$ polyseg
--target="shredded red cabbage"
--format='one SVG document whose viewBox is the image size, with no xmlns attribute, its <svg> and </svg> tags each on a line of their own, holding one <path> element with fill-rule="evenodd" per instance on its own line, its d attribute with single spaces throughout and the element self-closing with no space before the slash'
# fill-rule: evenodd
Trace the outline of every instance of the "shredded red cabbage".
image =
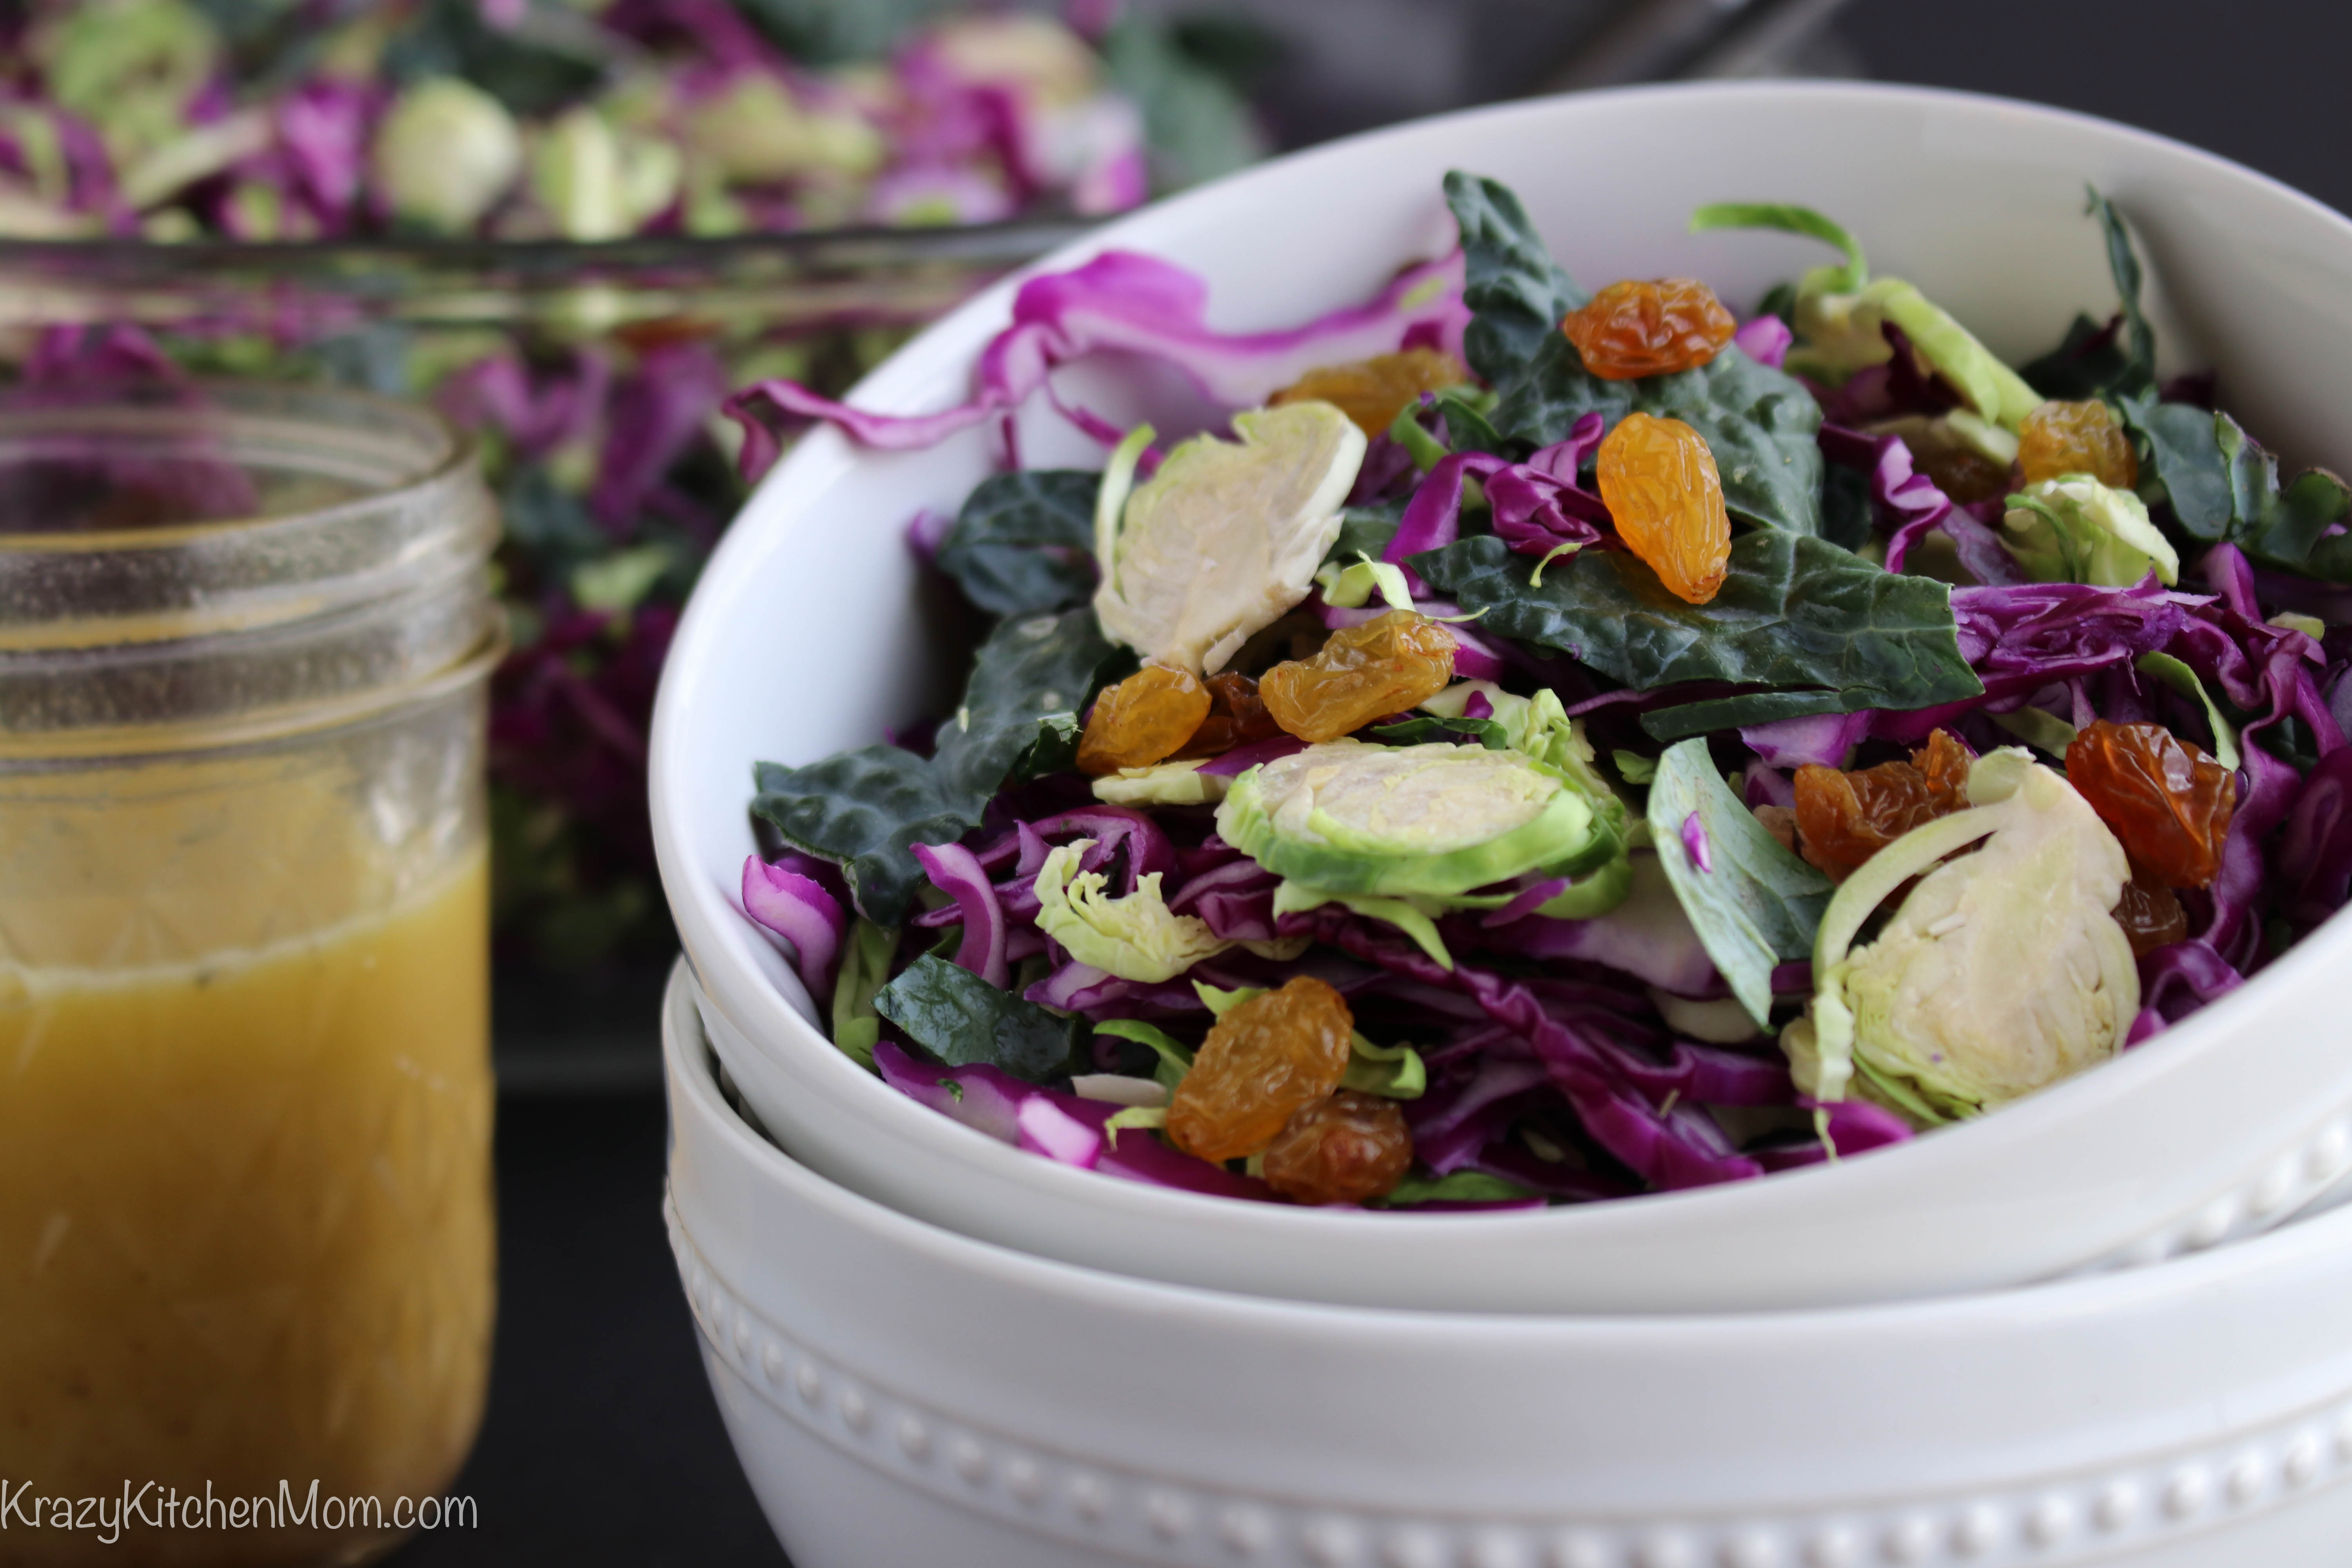
<svg viewBox="0 0 2352 1568">
<path fill-rule="evenodd" d="M 761 382 L 729 399 L 725 410 L 745 431 L 740 463 L 747 479 L 757 479 L 773 463 L 788 433 L 813 421 L 831 422 L 863 445 L 894 450 L 928 447 L 959 430 L 1017 407 L 1049 384 L 1054 368 L 1099 352 L 1120 351 L 1176 366 L 1213 400 L 1234 408 L 1251 406 L 1318 365 L 1396 351 L 1417 327 L 1431 327 L 1457 352 L 1465 311 L 1460 301 L 1460 253 L 1409 269 L 1365 305 L 1339 310 L 1295 330 L 1240 334 L 1220 332 L 1207 324 L 1208 287 L 1197 275 L 1155 258 L 1114 249 L 1066 272 L 1042 275 L 1024 283 L 1013 299 L 1011 324 L 991 340 L 980 356 L 974 395 L 963 404 L 929 415 L 896 416 L 860 411 L 784 379 Z M 1114 443 L 1121 432 L 1081 411 L 1063 408 L 1091 434 Z"/>
<path fill-rule="evenodd" d="M 2245 462 L 2222 542 L 2188 528 L 2168 500 L 2177 455 L 2146 458 L 2140 493 L 2184 563 L 2179 584 L 2027 580 L 2054 569 L 2002 543 L 2000 501 L 1955 502 L 1891 430 L 1958 407 L 1956 391 L 1890 326 L 1891 361 L 1812 392 L 1789 460 L 1835 468 L 1809 521 L 1838 543 L 1782 552 L 1852 589 L 1858 610 L 1916 604 L 1856 627 L 1877 636 L 1915 614 L 1948 643 L 1887 641 L 1888 656 L 1967 665 L 1923 707 L 1855 706 L 1851 691 L 1728 657 L 1693 667 L 1664 657 L 1775 625 L 1769 583 L 1708 612 L 1682 601 L 1598 598 L 1581 568 L 1538 575 L 1562 552 L 1630 548 L 1586 477 L 1620 402 L 1544 335 L 1487 388 L 1429 394 L 1369 443 L 1324 563 L 1344 566 L 1371 552 L 1404 572 L 1413 608 L 1452 626 L 1454 679 L 1491 681 L 1407 731 L 1444 745 L 1527 748 L 1560 776 L 1598 776 L 1593 858 L 1556 860 L 1437 898 L 1384 859 L 1364 881 L 1345 826 L 1317 803 L 1218 809 L 1228 787 L 1303 747 L 1287 734 L 1228 750 L 1196 769 L 1090 783 L 1065 761 L 1003 788 L 963 840 L 913 850 L 945 905 L 911 917 L 893 970 L 955 927 L 956 962 L 1024 1005 L 1097 1026 L 1087 1051 L 1102 1072 L 1171 1083 L 1240 993 L 1311 975 L 1340 994 L 1358 1037 L 1347 1082 L 1393 1097 L 1412 1142 L 1412 1204 L 1436 1211 L 1591 1201 L 1752 1178 L 1889 1147 L 1947 1118 L 1884 1088 L 1827 1103 L 1802 1093 L 1782 1045 L 1817 980 L 1809 954 L 1834 887 L 1795 812 L 1799 769 L 1869 769 L 1948 732 L 1973 755 L 2020 743 L 2057 763 L 2094 722 L 2156 724 L 2235 766 L 2233 808 L 2210 886 L 2174 888 L 2186 933 L 2138 957 L 2138 1010 L 2110 1046 L 2137 1047 L 2225 994 L 2352 899 L 2352 591 L 2294 570 L 2271 533 L 2295 507 L 2351 506 L 2323 475 L 2284 500 Z M 1465 300 L 1494 289 L 1492 245 L 1405 271 L 1374 300 L 1285 332 L 1227 336 L 1206 326 L 1207 287 L 1180 268 L 1120 251 L 1025 284 L 958 407 L 913 417 L 861 413 L 775 382 L 737 398 L 753 467 L 793 423 L 829 418 L 866 445 L 911 447 L 1006 413 L 1041 389 L 1083 430 L 1114 440 L 1108 423 L 1057 399 L 1051 371 L 1103 349 L 1174 364 L 1221 405 L 1250 406 L 1309 369 L 1422 344 L 1462 352 Z M 1110 1136 L 1111 1106 L 984 1068 L 930 1068 L 887 1037 L 876 1058 L 892 1086 L 1004 1142 L 1070 1166 L 1228 1195 L 1275 1196 L 1254 1176 L 1185 1156 L 1148 1125 Z M 1172 978 L 1133 979 L 1077 959 L 1039 928 L 1034 879 L 1050 847 L 1085 838 L 1084 865 L 1126 898 L 1155 876 L 1163 904 L 1128 909 L 1137 940 L 1208 954 Z M 1391 614 L 1387 603 L 1340 606 L 1290 586 L 1286 616 L 1234 667 L 1248 675 L 1304 656 L 1317 635 Z M 1263 809 L 1316 850 L 1338 848 L 1329 888 L 1242 853 Z M 1594 603 L 1669 674 L 1644 685 L 1562 650 L 1597 641 Z M 771 927 L 818 921 L 793 949 L 805 960 L 839 892 L 782 862 L 760 873 L 799 899 Z M 1723 702 L 1724 723 L 1668 757 L 1643 726 L 1668 709 Z M 487 371 L 475 392 L 530 428 L 556 388 Z M 1738 330 L 1748 374 L 1787 362 L 1790 327 L 1762 315 Z M 1685 407 L 1759 442 L 1791 439 L 1749 412 Z M 1545 914 L 1571 901 L 1598 886 L 1622 900 L 1591 919 Z M 2124 353 L 2114 334 L 2062 363 L 2088 375 Z M 908 525 L 918 553 L 936 549 L 944 513 Z M 1921 582 L 1932 534 L 1934 572 L 1958 571 L 1950 589 Z M 1072 804 L 1091 790 L 1163 805 Z"/>
</svg>

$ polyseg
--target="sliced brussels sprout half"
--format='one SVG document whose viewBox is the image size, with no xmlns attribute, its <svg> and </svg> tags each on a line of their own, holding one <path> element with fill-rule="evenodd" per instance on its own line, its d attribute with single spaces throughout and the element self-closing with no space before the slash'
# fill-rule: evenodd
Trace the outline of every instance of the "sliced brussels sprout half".
<svg viewBox="0 0 2352 1568">
<path fill-rule="evenodd" d="M 1567 771 L 1514 751 L 1439 742 L 1388 748 L 1349 740 L 1320 744 L 1241 774 L 1217 814 L 1219 835 L 1284 879 L 1275 897 L 1277 914 L 1336 904 L 1398 927 L 1440 963 L 1453 965 L 1434 921 L 1452 909 L 1497 909 L 1520 895 L 1511 884 L 1535 879 L 1561 884 L 1534 912 L 1561 918 L 1591 918 L 1621 903 L 1631 883 L 1620 805 L 1602 787 L 1596 796 Z"/>
<path fill-rule="evenodd" d="M 1816 992 L 1807 1015 L 1781 1034 L 1800 1089 L 1822 1101 L 1863 1097 L 1896 1110 L 1922 1128 L 1965 1118 L 2035 1092 L 2114 1055 L 2139 1006 L 2139 983 L 2128 940 L 2110 913 L 2130 872 L 2122 848 L 2088 804 L 2058 774 L 2016 747 L 1983 756 L 1970 772 L 1969 808 L 1916 828 L 1876 854 L 1839 888 L 1822 921 L 1814 954 Z M 1854 939 L 1879 906 L 1916 876 L 1919 880 L 1874 941 L 1857 948 Z"/>
<path fill-rule="evenodd" d="M 2042 583 L 2066 582 L 2109 586 L 2131 586 L 2142 581 L 2152 568 L 2167 586 L 2178 582 L 2179 563 L 2176 550 L 2154 523 L 2145 503 L 2134 492 L 2111 487 L 2085 475 L 2067 475 L 2040 481 L 2008 498 L 2003 522 L 2008 547 L 2032 580 Z"/>
<path fill-rule="evenodd" d="M 1102 580 L 1093 602 L 1106 633 L 1156 661 L 1196 674 L 1218 672 L 1248 638 L 1304 600 L 1339 531 L 1342 509 L 1367 448 L 1367 438 L 1347 416 L 1328 403 L 1306 401 L 1234 415 L 1235 442 L 1203 434 L 1176 447 L 1150 479 L 1127 490 L 1139 450 L 1121 446 L 1106 478 L 1096 524 Z"/>
<path fill-rule="evenodd" d="M 1422 704 L 1423 710 L 1446 718 L 1463 718 L 1474 694 L 1486 697 L 1490 719 L 1504 726 L 1509 749 L 1559 771 L 1598 807 L 1606 825 L 1622 839 L 1628 821 L 1627 809 L 1596 765 L 1597 752 L 1587 737 L 1581 721 L 1569 717 L 1557 692 L 1546 687 L 1528 698 L 1511 694 L 1492 681 L 1468 680 L 1454 683 Z"/>
<path fill-rule="evenodd" d="M 1216 814 L 1219 835 L 1276 875 L 1332 893 L 1455 899 L 1530 872 L 1575 877 L 1623 856 L 1621 839 L 1605 819 L 1612 796 L 1595 796 L 1563 770 L 1513 751 L 1442 743 L 1390 748 L 1345 740 L 1314 745 L 1241 774 Z"/>
</svg>

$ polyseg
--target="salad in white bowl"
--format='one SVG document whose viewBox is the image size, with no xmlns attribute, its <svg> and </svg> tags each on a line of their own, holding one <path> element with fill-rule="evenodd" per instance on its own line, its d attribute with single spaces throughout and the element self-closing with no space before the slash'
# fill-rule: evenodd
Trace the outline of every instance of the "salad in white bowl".
<svg viewBox="0 0 2352 1568">
<path fill-rule="evenodd" d="M 1444 181 L 1459 247 L 1294 331 L 1233 336 L 1206 325 L 1206 284 L 1172 263 L 1118 249 L 1023 285 L 962 405 L 922 416 L 877 416 L 771 382 L 736 398 L 755 466 L 799 423 L 829 419 L 866 447 L 907 449 L 1001 421 L 1003 468 L 908 539 L 984 619 L 961 700 L 935 723 L 816 762 L 760 766 L 741 908 L 787 950 L 838 1047 L 902 1094 L 1045 1158 L 1131 1180 L 1246 1199 L 1414 1208 L 1534 1207 L 1730 1182 L 1852 1156 L 1997 1110 L 2129 1050 L 2235 987 L 2342 905 L 2352 869 L 2343 591 L 2352 493 L 2324 469 L 2289 475 L 2216 404 L 2211 376 L 2158 378 L 2138 258 L 2122 214 L 2092 192 L 2083 244 L 2105 243 L 2118 309 L 2014 367 L 1912 283 L 1871 274 L 1857 237 L 1805 206 L 1704 206 L 1696 229 L 1780 229 L 1825 242 L 1824 262 L 1758 300 L 1727 302 L 1701 280 L 1628 278 L 1591 292 L 1555 263 L 1508 188 L 1464 172 Z M 1170 363 L 1231 414 L 1229 426 L 1169 442 L 1062 396 L 1053 369 L 1106 350 Z M 1038 393 L 1105 448 L 1102 470 L 1023 466 L 1010 413 Z"/>
</svg>

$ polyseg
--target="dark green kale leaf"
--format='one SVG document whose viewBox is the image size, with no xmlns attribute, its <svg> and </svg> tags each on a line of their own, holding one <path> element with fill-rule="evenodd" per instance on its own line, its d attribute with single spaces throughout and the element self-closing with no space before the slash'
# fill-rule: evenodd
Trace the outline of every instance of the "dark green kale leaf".
<svg viewBox="0 0 2352 1568">
<path fill-rule="evenodd" d="M 884 57 L 908 27 L 940 7 L 936 0 L 734 0 L 735 6 L 771 41 L 798 63 L 808 66 L 836 65 Z"/>
<path fill-rule="evenodd" d="M 1453 743 L 1477 743 L 1488 750 L 1509 750 L 1508 731 L 1503 724 L 1490 719 L 1454 718 L 1423 715 L 1369 731 L 1371 739 L 1390 746 L 1406 746 L 1432 742 Z"/>
<path fill-rule="evenodd" d="M 1013 617 L 1000 623 L 976 652 L 973 669 L 957 713 L 940 728 L 933 763 L 951 804 L 977 821 L 982 808 L 1026 758 L 1037 757 L 1041 741 L 1052 749 L 1066 733 L 1075 746 L 1076 718 L 1095 689 L 1095 672 L 1115 650 L 1101 633 L 1093 609 L 1084 605 L 1060 614 Z"/>
<path fill-rule="evenodd" d="M 1643 716 L 1643 728 L 1661 740 L 1801 713 L 1921 708 L 1981 694 L 1982 686 L 1960 653 L 1946 584 L 1890 573 L 1816 536 L 1761 531 L 1734 540 L 1724 585 L 1708 604 L 1696 606 L 1669 593 L 1647 566 L 1622 551 L 1588 550 L 1554 563 L 1533 587 L 1528 561 L 1494 537 L 1471 538 L 1411 559 L 1420 575 L 1469 610 L 1485 612 L 1479 627 L 1565 653 L 1625 685 L 1644 689 L 1702 679 L 1789 689 L 1662 710 Z"/>
<path fill-rule="evenodd" d="M 2352 494 L 2340 478 L 2325 469 L 2308 469 L 2281 486 L 2276 458 L 2250 439 L 2226 415 L 2214 415 L 2214 432 L 2231 484 L 2232 527 L 2230 536 L 2252 556 L 2284 566 L 2309 569 L 2328 528 L 2352 512 Z"/>
<path fill-rule="evenodd" d="M 1221 70 L 1193 55 L 1158 19 L 1129 13 L 1110 26 L 1099 43 L 1111 84 L 1141 111 L 1155 188 L 1164 191 L 1213 179 L 1257 161 L 1266 151 L 1264 135 L 1249 105 Z"/>
<path fill-rule="evenodd" d="M 1456 170 L 1444 176 L 1444 196 L 1457 224 L 1465 260 L 1465 301 L 1474 315 L 1464 334 L 1465 354 L 1471 368 L 1498 390 L 1518 380 L 1540 352 L 1561 339 L 1558 325 L 1565 315 L 1587 302 L 1589 296 L 1553 259 L 1516 195 L 1501 183 Z"/>
<path fill-rule="evenodd" d="M 2151 394 L 2126 395 L 2118 400 L 2126 427 L 2146 444 L 2152 470 L 2182 529 L 2194 538 L 2214 542 L 2228 534 L 2233 517 L 2232 485 L 2219 434 L 2219 425 L 2228 418 L 2189 404 L 2158 402 Z"/>
<path fill-rule="evenodd" d="M 797 769 L 762 762 L 754 770 L 756 794 L 751 807 L 795 848 L 842 864 L 859 911 L 879 926 L 901 924 L 923 875 L 908 847 L 916 843 L 951 844 L 976 824 L 976 815 L 961 811 L 929 761 L 900 747 L 877 743 Z"/>
<path fill-rule="evenodd" d="M 2339 477 L 2325 469 L 2308 469 L 2281 485 L 2275 458 L 2254 443 L 2229 416 L 2182 404 L 2157 402 L 2150 394 L 2120 398 L 2126 426 L 2146 445 L 2152 471 L 2182 530 L 2200 541 L 2229 540 L 2264 562 L 2335 581 L 2352 581 L 2352 543 L 2326 531 L 2352 513 L 2352 492 Z"/>
<path fill-rule="evenodd" d="M 1061 609 L 1087 602 L 1095 589 L 1096 572 L 1092 555 L 1094 506 L 1101 476 L 1076 470 L 1024 470 L 991 476 L 973 489 L 934 558 L 976 606 L 996 616 L 1014 616 Z"/>
<path fill-rule="evenodd" d="M 1062 1016 L 1003 989 L 939 956 L 925 954 L 873 996 L 874 1008 L 929 1056 L 949 1066 L 987 1065 L 1034 1084 L 1066 1072 L 1079 1020 Z"/>
<path fill-rule="evenodd" d="M 1846 550 L 1859 550 L 1871 540 L 1874 524 L 1870 475 L 1864 470 L 1839 466 L 1826 467 L 1822 500 L 1822 536 Z"/>
<path fill-rule="evenodd" d="M 1506 440 L 1542 447 L 1559 441 L 1584 413 L 1599 411 L 1612 426 L 1630 410 L 1683 420 L 1700 431 L 1718 465 L 1728 510 L 1759 526 L 1808 534 L 1820 532 L 1823 461 L 1816 443 L 1822 417 L 1815 400 L 1797 380 L 1728 348 L 1699 369 L 1626 382 L 1604 381 L 1587 371 L 1577 350 L 1558 329 L 1561 319 L 1589 298 L 1552 259 L 1514 194 L 1496 182 L 1455 172 L 1445 178 L 1446 195 L 1461 234 L 1465 258 L 1465 301 L 1473 313 L 1464 337 L 1469 364 L 1491 384 L 1497 398 L 1484 418 L 1478 449 L 1499 450 Z"/>
<path fill-rule="evenodd" d="M 517 115 L 548 115 L 594 89 L 618 60 L 610 38 L 585 20 L 558 8 L 527 15 L 524 23 L 510 29 L 491 26 L 475 0 L 429 0 L 386 45 L 381 69 L 390 80 L 404 85 L 435 77 L 456 76 L 473 83 Z"/>
<path fill-rule="evenodd" d="M 1503 435 L 1540 447 L 1563 439 L 1580 416 L 1597 410 L 1611 427 L 1633 410 L 1688 423 L 1705 437 L 1720 473 L 1727 507 L 1733 515 L 1763 527 L 1805 534 L 1821 532 L 1824 461 L 1819 448 L 1820 406 L 1801 384 L 1728 346 L 1705 367 L 1629 381 L 1607 381 L 1588 373 L 1573 345 L 1556 331 L 1520 380 L 1504 390 L 1493 417 Z"/>
<path fill-rule="evenodd" d="M 872 745 L 797 769 L 764 763 L 756 765 L 753 809 L 794 847 L 844 865 L 859 912 L 881 926 L 902 924 L 915 891 L 925 879 L 909 846 L 952 843 L 979 824 L 987 803 L 1007 782 L 1074 767 L 1077 717 L 1117 653 L 1102 637 L 1090 606 L 1063 613 L 1007 619 L 980 647 L 959 712 L 940 730 L 934 756 L 927 760 L 898 746 Z"/>
<path fill-rule="evenodd" d="M 2101 225 L 2124 318 L 2130 380 L 2123 391 L 2154 384 L 2156 352 L 2153 330 L 2143 310 L 2141 301 L 2143 273 L 2126 226 L 2116 206 L 2094 186 L 2088 186 L 2086 210 L 2097 216 Z"/>
<path fill-rule="evenodd" d="M 1696 428 L 1706 440 L 1719 469 L 1727 508 L 1733 515 L 1762 527 L 1804 535 L 1821 532 L 1824 461 L 1817 441 L 1822 419 L 1818 404 L 1801 384 L 1781 372 L 1759 363 L 1736 348 L 1727 347 L 1705 367 L 1634 382 L 1633 409 L 1657 417 L 1680 419 Z M 1565 425 L 1545 443 L 1566 437 Z"/>
<path fill-rule="evenodd" d="M 2143 272 L 2120 211 L 2095 187 L 2089 187 L 2086 211 L 2099 219 L 2119 300 L 2119 321 L 2104 325 L 2086 315 L 2078 315 L 2058 347 L 2021 368 L 2022 378 L 2046 397 L 2073 400 L 2144 393 L 2154 387 L 2156 354 L 2153 330 L 2141 307 Z"/>
<path fill-rule="evenodd" d="M 1449 388 L 1433 395 L 1432 409 L 1444 418 L 1449 447 L 1455 452 L 1475 451 L 1500 455 L 1507 454 L 1506 438 L 1495 429 L 1488 417 L 1496 402 L 1490 395 L 1475 395 L 1462 388 Z"/>
<path fill-rule="evenodd" d="M 1379 562 L 1397 530 L 1406 503 L 1402 500 L 1344 508 L 1340 530 L 1324 562 L 1345 566 L 1356 563 L 1360 555 Z"/>
</svg>

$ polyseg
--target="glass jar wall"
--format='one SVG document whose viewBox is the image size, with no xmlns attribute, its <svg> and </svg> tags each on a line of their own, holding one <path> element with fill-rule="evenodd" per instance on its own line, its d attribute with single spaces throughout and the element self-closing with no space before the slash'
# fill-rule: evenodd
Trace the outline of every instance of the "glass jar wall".
<svg viewBox="0 0 2352 1568">
<path fill-rule="evenodd" d="M 433 417 L 363 396 L 313 391 L 184 387 L 145 395 L 0 408 L 0 1473 L 41 1497 L 149 1492 L 111 1544 L 88 1531 L 11 1531 L 8 1563 L 306 1563 L 358 1562 L 389 1548 L 412 1506 L 454 1477 L 480 1419 L 492 1311 L 487 837 L 482 778 L 486 680 L 501 647 L 485 568 L 498 521 L 467 450 Z M 169 1493 L 268 1500 L 257 1516 L 159 1520 Z"/>
</svg>

